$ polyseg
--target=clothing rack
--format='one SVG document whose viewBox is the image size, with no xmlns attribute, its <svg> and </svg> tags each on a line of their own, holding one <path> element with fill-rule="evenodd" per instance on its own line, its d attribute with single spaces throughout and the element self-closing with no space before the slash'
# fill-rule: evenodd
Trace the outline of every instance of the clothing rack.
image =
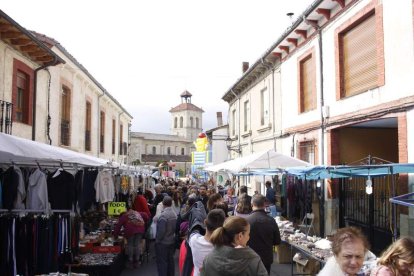
<svg viewBox="0 0 414 276">
<path fill-rule="evenodd" d="M 77 215 L 74 211 L 70 210 L 53 209 L 49 210 L 44 210 L 24 209 L 10 209 L 12 210 L 6 209 L 0 209 L 0 215 L 3 214 L 9 214 L 16 213 L 25 214 L 29 213 L 46 215 L 47 216 L 55 214 L 68 214 L 71 216 L 69 217 L 74 217 Z"/>
<path fill-rule="evenodd" d="M 76 170 L 88 168 L 105 169 L 113 169 L 114 167 L 106 165 L 104 166 L 93 166 L 81 164 L 79 163 L 63 162 L 60 160 L 54 160 L 46 161 L 48 160 L 39 161 L 35 160 L 32 162 L 21 162 L 10 160 L 10 162 L 0 162 L 0 165 L 14 165 L 24 167 L 37 167 L 41 169 L 46 168 L 52 168 L 56 169 L 60 168 L 65 169 L 74 169 Z"/>
</svg>

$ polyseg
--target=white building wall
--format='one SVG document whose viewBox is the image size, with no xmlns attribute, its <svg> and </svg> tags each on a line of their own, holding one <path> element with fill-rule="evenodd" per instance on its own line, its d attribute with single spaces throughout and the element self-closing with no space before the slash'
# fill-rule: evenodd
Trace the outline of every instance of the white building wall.
<svg viewBox="0 0 414 276">
<path fill-rule="evenodd" d="M 60 142 L 60 133 L 61 99 L 62 84 L 68 85 L 71 90 L 71 107 L 70 146 L 64 147 L 79 152 L 85 152 L 85 145 L 86 99 L 90 100 L 92 109 L 91 150 L 86 153 L 108 159 L 117 159 L 119 151 L 119 123 L 123 122 L 123 140 L 128 143 L 128 125 L 131 118 L 124 113 L 121 108 L 108 97 L 101 97 L 99 105 L 99 109 L 104 108 L 106 113 L 105 154 L 98 154 L 98 133 L 99 124 L 98 95 L 103 93 L 89 78 L 57 49 L 53 48 L 67 63 L 63 65 L 48 67 L 50 73 L 50 77 L 46 70 L 40 70 L 37 75 L 36 108 L 36 124 L 35 140 L 44 143 L 49 143 L 47 132 L 48 98 L 50 103 L 49 112 L 51 118 L 50 133 L 50 138 L 53 146 L 62 146 Z M 4 76 L 4 80 L 0 86 L 0 99 L 10 102 L 12 102 L 12 96 L 13 60 L 16 58 L 35 70 L 38 66 L 17 52 L 10 48 L 2 42 L 0 42 L 0 52 L 4 53 L 0 58 L 0 73 Z M 13 122 L 13 130 L 11 134 L 28 139 L 32 139 L 32 126 L 15 122 Z M 116 154 L 112 156 L 112 118 L 115 118 L 117 123 L 116 136 Z M 49 77 L 50 79 L 50 92 L 49 89 Z"/>
<path fill-rule="evenodd" d="M 13 69 L 13 65 L 14 59 L 18 59 L 24 63 L 33 70 L 38 67 L 38 66 L 29 59 L 25 57 L 21 54 L 10 47 L 6 44 L 0 40 L 0 58 L 1 76 L 0 80 L 2 80 L 0 91 L 1 91 L 0 98 L 1 99 L 8 102 L 12 102 L 12 91 Z M 29 125 L 21 123 L 13 122 L 12 130 L 12 134 L 27 139 L 31 139 L 32 135 L 32 127 Z"/>
</svg>

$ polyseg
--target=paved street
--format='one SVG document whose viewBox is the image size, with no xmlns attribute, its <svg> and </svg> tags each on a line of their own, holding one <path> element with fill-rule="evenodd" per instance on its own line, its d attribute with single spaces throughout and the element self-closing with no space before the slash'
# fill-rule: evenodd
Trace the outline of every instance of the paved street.
<svg viewBox="0 0 414 276">
<path fill-rule="evenodd" d="M 151 254 L 149 258 L 148 263 L 144 262 L 140 268 L 134 269 L 126 269 L 122 272 L 121 276 L 126 276 L 149 275 L 157 275 L 157 269 L 156 267 L 154 251 L 151 251 Z M 289 264 L 279 264 L 273 263 L 271 271 L 271 276 L 284 276 L 291 275 L 291 265 Z M 178 267 L 178 251 L 177 249 L 175 256 L 176 264 L 175 275 L 179 276 Z"/>
</svg>

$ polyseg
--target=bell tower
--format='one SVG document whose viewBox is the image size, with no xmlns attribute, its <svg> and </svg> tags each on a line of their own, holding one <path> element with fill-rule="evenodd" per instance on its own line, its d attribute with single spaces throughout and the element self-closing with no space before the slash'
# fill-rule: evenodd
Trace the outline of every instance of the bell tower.
<svg viewBox="0 0 414 276">
<path fill-rule="evenodd" d="M 202 114 L 204 111 L 200 108 L 191 103 L 192 94 L 186 90 L 180 95 L 181 99 L 181 104 L 173 108 L 169 111 L 172 116 L 171 130 L 171 134 L 186 138 L 190 141 L 194 141 L 202 130 Z"/>
</svg>

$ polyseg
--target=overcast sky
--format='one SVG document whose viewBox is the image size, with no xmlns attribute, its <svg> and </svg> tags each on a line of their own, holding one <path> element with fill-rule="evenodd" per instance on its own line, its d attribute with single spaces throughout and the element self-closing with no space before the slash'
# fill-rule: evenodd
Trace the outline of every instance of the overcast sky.
<svg viewBox="0 0 414 276">
<path fill-rule="evenodd" d="M 300 15 L 314 0 L 211 0 L 207 1 L 189 0 L 121 0 L 116 1 L 98 0 L 1 0 L 0 7 L 3 11 L 25 28 L 39 32 L 55 39 L 85 67 L 121 104 L 133 117 L 132 131 L 163 133 L 169 133 L 171 118 L 169 109 L 181 103 L 180 95 L 185 89 L 192 93 L 192 103 L 204 109 L 202 129 L 207 130 L 216 127 L 216 112 L 221 111 L 225 122 L 227 122 L 228 105 L 220 98 L 242 75 L 242 62 L 246 61 L 252 64 L 273 44 L 290 25 L 291 21 L 286 14 L 290 11 L 294 13 L 293 19 Z"/>
</svg>

